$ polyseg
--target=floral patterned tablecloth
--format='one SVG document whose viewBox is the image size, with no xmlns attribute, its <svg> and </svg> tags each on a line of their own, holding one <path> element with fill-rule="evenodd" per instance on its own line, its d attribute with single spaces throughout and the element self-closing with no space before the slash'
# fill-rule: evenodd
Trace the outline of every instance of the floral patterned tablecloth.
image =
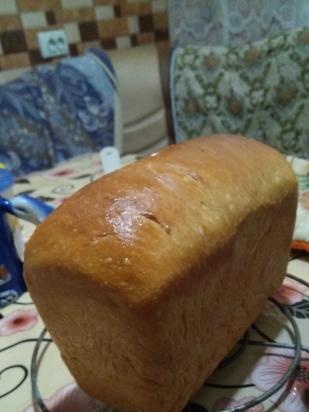
<svg viewBox="0 0 309 412">
<path fill-rule="evenodd" d="M 31 412 L 35 411 L 70 412 L 103 412 L 111 409 L 90 398 L 78 388 L 63 362 L 56 346 L 47 334 L 39 346 L 38 361 L 31 365 L 38 338 L 44 329 L 44 325 L 28 293 L 25 293 L 17 302 L 2 309 L 0 313 L 0 412 Z M 287 320 L 276 306 L 269 301 L 263 312 L 248 332 L 246 343 L 230 363 L 216 371 L 186 407 L 185 412 L 200 412 L 214 411 L 233 406 L 257 396 L 274 385 L 289 367 L 294 351 L 290 333 L 291 329 Z M 288 274 L 281 289 L 274 295 L 275 299 L 283 304 L 296 321 L 301 331 L 303 348 L 301 364 L 294 379 L 285 388 L 261 405 L 251 408 L 248 412 L 309 412 L 309 254 L 299 251 L 291 257 L 288 267 Z M 97 154 L 90 154 L 71 161 L 46 172 L 32 174 L 16 183 L 15 193 L 26 193 L 57 206 L 69 195 L 102 174 L 101 164 Z M 25 224 L 22 228 L 26 238 L 30 236 L 33 226 Z M 128 163 L 134 160 L 134 156 L 124 157 L 122 163 Z M 284 344 L 290 345 L 287 349 Z"/>
</svg>

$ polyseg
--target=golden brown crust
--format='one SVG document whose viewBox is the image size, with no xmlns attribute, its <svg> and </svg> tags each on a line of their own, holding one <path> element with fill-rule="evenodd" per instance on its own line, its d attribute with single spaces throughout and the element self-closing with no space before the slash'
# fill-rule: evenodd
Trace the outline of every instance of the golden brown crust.
<svg viewBox="0 0 309 412">
<path fill-rule="evenodd" d="M 223 135 L 198 139 L 169 147 L 159 153 L 104 177 L 75 194 L 53 213 L 36 231 L 26 248 L 25 271 L 26 281 L 45 322 L 60 348 L 71 371 L 83 388 L 96 397 L 110 402 L 126 412 L 177 412 L 233 345 L 262 309 L 266 299 L 279 285 L 285 271 L 294 222 L 297 197 L 295 177 L 286 161 L 278 152 L 255 141 L 237 136 Z M 56 315 L 53 308 L 56 299 L 58 310 Z M 81 336 L 84 330 L 88 339 Z"/>
<path fill-rule="evenodd" d="M 220 136 L 211 138 L 203 138 L 169 147 L 156 156 L 152 156 L 104 177 L 84 188 L 69 199 L 42 225 L 37 229 L 35 236 L 29 242 L 29 261 L 34 265 L 44 265 L 44 259 L 49 264 L 54 254 L 58 267 L 70 265 L 79 273 L 97 282 L 101 287 L 115 289 L 122 294 L 133 304 L 144 303 L 144 299 L 152 299 L 154 294 L 160 294 L 168 284 L 177 280 L 192 262 L 213 253 L 234 235 L 237 227 L 248 214 L 263 205 L 266 197 L 268 203 L 275 203 L 283 199 L 295 183 L 289 167 L 283 158 L 275 151 L 255 141 L 237 137 Z M 41 250 L 42 240 L 47 247 Z"/>
</svg>

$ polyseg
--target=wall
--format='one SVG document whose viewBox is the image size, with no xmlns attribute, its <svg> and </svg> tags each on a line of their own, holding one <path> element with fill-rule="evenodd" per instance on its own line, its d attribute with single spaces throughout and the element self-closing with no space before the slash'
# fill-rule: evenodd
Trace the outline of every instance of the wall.
<svg viewBox="0 0 309 412">
<path fill-rule="evenodd" d="M 18 69 L 50 61 L 42 59 L 38 48 L 37 34 L 39 31 L 63 28 L 66 32 L 68 38 L 71 56 L 81 55 L 88 46 L 100 46 L 106 49 L 124 48 L 152 42 L 168 42 L 167 0 L 40 0 L 0 0 L 0 70 Z"/>
</svg>

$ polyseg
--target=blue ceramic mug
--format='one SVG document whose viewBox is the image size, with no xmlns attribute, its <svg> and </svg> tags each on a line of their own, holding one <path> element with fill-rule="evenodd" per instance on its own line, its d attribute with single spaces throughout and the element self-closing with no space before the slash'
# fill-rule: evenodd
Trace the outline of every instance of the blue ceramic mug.
<svg viewBox="0 0 309 412">
<path fill-rule="evenodd" d="M 0 196 L 0 308 L 8 304 L 17 299 L 20 295 L 26 291 L 26 286 L 23 277 L 23 264 L 19 256 L 14 243 L 12 229 L 8 220 L 8 214 L 13 215 L 17 217 L 31 222 L 35 224 L 41 223 L 54 208 L 38 200 L 25 195 L 19 195 L 9 200 Z"/>
</svg>

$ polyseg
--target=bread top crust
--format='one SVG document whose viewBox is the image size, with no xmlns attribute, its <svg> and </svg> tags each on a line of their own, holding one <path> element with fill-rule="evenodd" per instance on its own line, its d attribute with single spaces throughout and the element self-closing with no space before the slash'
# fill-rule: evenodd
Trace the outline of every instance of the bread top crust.
<svg viewBox="0 0 309 412">
<path fill-rule="evenodd" d="M 234 236 L 240 224 L 255 210 L 282 202 L 286 197 L 294 193 L 296 206 L 296 182 L 293 172 L 283 156 L 276 151 L 254 140 L 232 135 L 217 135 L 209 137 L 203 137 L 168 147 L 155 154 L 103 177 L 80 190 L 68 199 L 39 226 L 28 243 L 25 255 L 25 268 L 26 280 L 33 282 L 44 270 L 51 278 L 56 271 L 62 274 L 63 283 L 75 281 L 82 288 L 87 280 L 93 286 L 92 290 L 102 289 L 113 301 L 130 306 L 141 306 L 159 299 L 160 295 L 184 277 L 193 275 L 192 270 L 202 264 Z M 287 216 L 287 220 L 293 225 L 293 216 Z"/>
</svg>

